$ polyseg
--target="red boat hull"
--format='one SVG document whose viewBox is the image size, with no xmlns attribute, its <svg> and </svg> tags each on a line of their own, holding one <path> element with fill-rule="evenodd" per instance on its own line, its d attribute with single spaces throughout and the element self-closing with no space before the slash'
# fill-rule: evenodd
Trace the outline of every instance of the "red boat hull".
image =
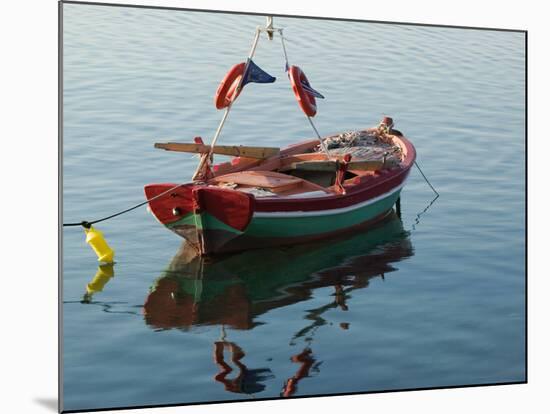
<svg viewBox="0 0 550 414">
<path fill-rule="evenodd" d="M 179 185 L 170 183 L 146 185 L 145 192 L 151 211 L 158 221 L 187 240 L 203 255 L 306 242 L 336 235 L 366 227 L 382 219 L 392 208 L 399 195 L 415 159 L 415 150 L 408 140 L 398 137 L 404 157 L 403 161 L 398 167 L 377 171 L 367 176 L 357 177 L 351 182 L 344 185 L 345 194 L 332 193 L 314 197 L 255 197 L 248 193 L 201 183 L 192 183 Z M 268 160 L 261 165 L 248 168 L 238 163 L 217 165 L 217 170 L 224 174 L 245 169 L 260 171 L 278 160 Z M 282 157 L 292 155 L 316 141 L 309 141 L 287 148 L 280 153 Z"/>
</svg>

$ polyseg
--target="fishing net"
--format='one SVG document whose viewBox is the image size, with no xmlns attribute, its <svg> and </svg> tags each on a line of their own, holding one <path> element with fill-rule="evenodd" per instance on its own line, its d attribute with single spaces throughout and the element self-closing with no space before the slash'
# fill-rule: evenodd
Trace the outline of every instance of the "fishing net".
<svg viewBox="0 0 550 414">
<path fill-rule="evenodd" d="M 361 160 L 374 161 L 383 160 L 385 155 L 387 161 L 399 163 L 402 158 L 401 150 L 399 146 L 394 144 L 391 136 L 363 130 L 364 131 L 351 131 L 345 132 L 325 138 L 324 143 L 332 156 L 343 156 L 347 154 L 351 155 L 353 160 Z M 319 144 L 315 149 L 316 152 L 321 152 L 322 148 Z"/>
</svg>

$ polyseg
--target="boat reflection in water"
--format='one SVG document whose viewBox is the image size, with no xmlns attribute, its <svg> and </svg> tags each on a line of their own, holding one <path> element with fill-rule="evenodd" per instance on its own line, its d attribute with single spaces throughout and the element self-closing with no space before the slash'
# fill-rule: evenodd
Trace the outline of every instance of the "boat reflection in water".
<svg viewBox="0 0 550 414">
<path fill-rule="evenodd" d="M 346 312 L 348 308 L 347 300 L 351 291 L 367 287 L 371 278 L 383 276 L 398 269 L 393 264 L 414 255 L 408 232 L 404 230 L 400 219 L 393 211 L 382 223 L 364 233 L 292 247 L 250 251 L 226 257 L 198 257 L 188 245 L 184 243 L 163 274 L 153 285 L 144 305 L 144 316 L 147 324 L 156 329 L 180 329 L 187 330 L 194 326 L 217 325 L 222 326 L 222 338 L 214 343 L 214 360 L 220 371 L 214 376 L 215 380 L 224 384 L 226 391 L 251 394 L 262 391 L 265 387 L 261 382 L 274 377 L 269 368 L 249 369 L 242 361 L 246 353 L 236 343 L 228 341 L 225 336 L 225 327 L 241 330 L 249 330 L 260 324 L 257 317 L 273 309 L 290 305 L 312 298 L 314 289 L 330 287 L 334 288 L 334 294 L 330 296 L 330 302 L 316 309 L 309 310 L 305 318 L 307 324 L 292 337 L 291 344 L 302 338 L 307 346 L 298 354 L 291 356 L 291 360 L 299 365 L 296 374 L 285 382 L 280 396 L 286 397 L 295 393 L 300 379 L 309 376 L 311 370 L 318 370 L 318 364 L 311 348 L 314 331 L 328 323 L 322 316 L 324 312 L 337 307 Z M 227 377 L 233 370 L 224 358 L 227 352 L 238 373 L 232 380 Z M 340 323 L 341 329 L 349 329 L 349 323 Z"/>
</svg>

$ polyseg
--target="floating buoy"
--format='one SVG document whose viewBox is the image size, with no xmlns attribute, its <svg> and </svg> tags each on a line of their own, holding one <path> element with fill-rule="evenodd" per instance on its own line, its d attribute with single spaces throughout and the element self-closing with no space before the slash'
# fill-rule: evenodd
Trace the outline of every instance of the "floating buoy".
<svg viewBox="0 0 550 414">
<path fill-rule="evenodd" d="M 115 252 L 107 243 L 103 236 L 102 232 L 90 226 L 89 228 L 84 228 L 86 235 L 86 241 L 92 248 L 98 256 L 98 261 L 106 263 L 113 263 L 114 256 Z"/>
</svg>

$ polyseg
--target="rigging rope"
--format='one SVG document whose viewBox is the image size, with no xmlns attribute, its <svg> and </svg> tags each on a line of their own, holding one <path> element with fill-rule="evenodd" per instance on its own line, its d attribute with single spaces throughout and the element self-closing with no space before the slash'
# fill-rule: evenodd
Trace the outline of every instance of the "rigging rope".
<svg viewBox="0 0 550 414">
<path fill-rule="evenodd" d="M 285 41 L 285 37 L 283 35 L 283 31 L 282 29 L 278 29 L 278 32 L 280 36 L 285 60 L 285 71 L 288 71 L 289 68 L 288 59 L 287 53 L 284 41 Z"/>
<path fill-rule="evenodd" d="M 330 159 L 331 155 L 316 127 L 315 126 L 311 117 L 306 115 L 307 118 L 312 128 L 316 134 L 318 139 L 319 139 L 320 145 L 322 149 L 325 153 L 328 159 Z M 288 72 L 290 67 L 288 61 L 288 57 L 285 44 L 285 38 L 283 35 L 283 29 L 277 29 L 280 36 L 285 62 L 285 71 Z"/>
<path fill-rule="evenodd" d="M 232 98 L 225 111 L 223 116 L 212 140 L 208 154 L 202 158 L 192 178 L 192 181 L 196 179 L 209 159 L 211 159 L 213 153 L 214 147 L 220 135 L 228 116 L 233 104 L 234 100 Z M 257 27 L 255 35 L 251 49 L 247 60 L 244 69 L 243 73 L 246 74 L 251 61 L 255 53 L 261 31 L 260 27 Z M 233 96 L 237 96 L 242 88 L 245 77 L 244 75 L 240 79 Z"/>
<path fill-rule="evenodd" d="M 328 159 L 330 159 L 330 153 L 318 131 L 313 122 L 311 118 L 312 117 L 307 116 L 307 118 L 316 134 L 319 140 L 321 147 L 327 156 Z"/>
</svg>

